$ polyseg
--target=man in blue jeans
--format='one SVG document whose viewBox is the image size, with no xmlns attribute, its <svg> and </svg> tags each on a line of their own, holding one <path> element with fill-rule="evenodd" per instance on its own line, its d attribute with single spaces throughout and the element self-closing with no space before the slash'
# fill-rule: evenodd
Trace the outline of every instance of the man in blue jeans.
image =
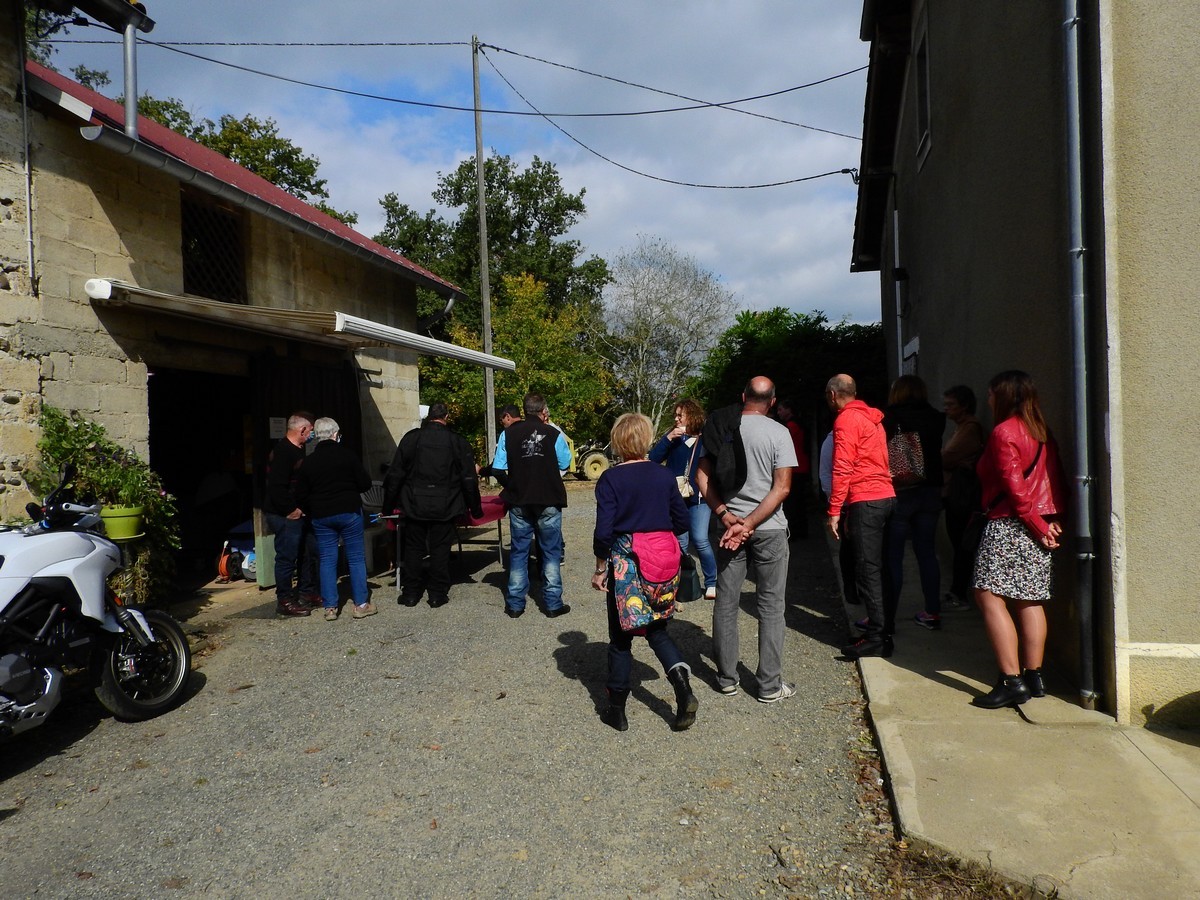
<svg viewBox="0 0 1200 900">
<path fill-rule="evenodd" d="M 561 560 L 563 555 L 562 510 L 568 505 L 561 472 L 570 466 L 570 451 L 563 433 L 547 422 L 548 416 L 544 397 L 530 392 L 523 400 L 525 419 L 509 424 L 498 443 L 492 468 L 505 472 L 505 487 L 501 495 L 509 509 L 511 548 L 504 614 L 515 619 L 524 613 L 529 584 L 528 561 L 535 530 L 542 557 L 543 603 L 546 616 L 553 618 L 570 612 L 570 606 L 562 602 Z"/>
<path fill-rule="evenodd" d="M 308 413 L 295 413 L 287 419 L 286 434 L 271 451 L 267 464 L 265 512 L 268 524 L 274 534 L 276 605 L 276 615 L 288 617 L 308 616 L 320 604 L 316 573 L 317 548 L 311 525 L 297 504 L 294 494 L 297 472 L 306 455 L 305 447 L 313 435 L 313 419 Z"/>
</svg>

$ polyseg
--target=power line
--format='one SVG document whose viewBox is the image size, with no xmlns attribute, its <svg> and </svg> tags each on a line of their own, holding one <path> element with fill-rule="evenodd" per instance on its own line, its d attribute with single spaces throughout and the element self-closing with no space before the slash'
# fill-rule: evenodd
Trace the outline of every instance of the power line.
<svg viewBox="0 0 1200 900">
<path fill-rule="evenodd" d="M 862 71 L 863 67 L 805 84 L 740 99 L 720 102 L 702 101 L 679 94 L 557 63 L 491 45 L 481 45 L 480 49 L 488 48 L 523 58 L 688 101 L 692 106 L 627 112 L 593 113 L 549 113 L 539 110 L 500 70 L 487 54 L 482 54 L 497 75 L 528 106 L 530 111 L 481 109 L 486 114 L 541 118 L 585 151 L 608 164 L 637 176 L 672 185 L 717 190 L 745 190 L 784 186 L 840 174 L 851 174 L 854 170 L 846 168 L 798 178 L 766 183 L 735 185 L 710 184 L 671 179 L 637 170 L 608 157 L 586 144 L 555 122 L 553 118 L 604 118 L 641 116 L 718 108 L 766 119 L 788 125 L 861 141 L 858 137 L 735 108 L 739 104 L 781 95 L 815 86 Z M 143 43 L 199 60 L 254 75 L 303 87 L 371 100 L 452 112 L 475 112 L 475 108 L 403 99 L 301 80 L 201 55 L 180 48 L 187 46 L 361 47 L 368 46 L 471 46 L 464 42 L 159 42 L 142 39 Z M 110 44 L 115 42 L 71 39 L 53 43 Z"/>
<path fill-rule="evenodd" d="M 660 94 L 685 100 L 693 105 L 645 110 L 609 112 L 561 112 L 545 113 L 519 110 L 481 109 L 484 114 L 523 117 L 552 116 L 556 118 L 611 118 L 656 115 L 719 108 L 791 126 L 861 141 L 858 136 L 829 130 L 735 107 L 740 104 L 782 95 L 815 86 L 862 71 L 866 66 L 816 81 L 768 93 L 720 102 L 703 101 L 683 95 L 557 63 L 487 44 L 497 51 Z M 474 108 L 406 99 L 354 90 L 293 78 L 206 56 L 181 49 L 188 46 L 247 47 L 432 47 L 471 46 L 466 42 L 159 42 L 140 38 L 140 42 L 199 60 L 262 77 L 313 89 L 384 102 L 455 112 L 475 112 Z M 51 42 L 67 44 L 94 44 L 115 45 L 113 41 L 71 39 Z"/>
<path fill-rule="evenodd" d="M 868 66 L 863 66 L 811 82 L 777 91 L 745 98 L 739 100 L 711 103 L 681 94 L 607 75 L 521 53 L 492 45 L 481 45 L 481 49 L 487 48 L 551 66 L 564 69 L 593 77 L 707 106 L 723 108 L 738 113 L 788 125 L 855 140 L 862 140 L 859 136 L 834 131 L 734 107 L 736 104 L 774 97 L 823 84 L 867 70 Z"/>
<path fill-rule="evenodd" d="M 848 168 L 792 179 L 774 182 L 745 185 L 724 185 L 689 182 L 657 176 L 635 169 L 611 159 L 583 142 L 552 120 L 551 114 L 542 113 L 512 84 L 485 52 L 484 57 L 495 72 L 523 102 L 545 121 L 585 151 L 617 168 L 635 175 L 659 182 L 679 186 L 723 190 L 744 190 L 776 187 L 808 181 L 839 174 L 850 174 L 854 171 Z"/>
</svg>

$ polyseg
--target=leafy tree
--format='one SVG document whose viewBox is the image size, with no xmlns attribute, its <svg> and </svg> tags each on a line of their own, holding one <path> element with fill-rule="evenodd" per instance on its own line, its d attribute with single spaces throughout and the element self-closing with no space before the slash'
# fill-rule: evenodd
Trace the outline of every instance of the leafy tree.
<svg viewBox="0 0 1200 900">
<path fill-rule="evenodd" d="M 860 397 L 877 406 L 885 401 L 887 389 L 886 356 L 882 324 L 857 325 L 843 321 L 831 326 L 823 312 L 797 313 L 778 307 L 761 312 L 743 311 L 716 344 L 690 388 L 710 409 L 736 402 L 746 382 L 755 375 L 766 375 L 775 381 L 779 395 L 793 399 L 799 416 L 811 422 L 827 422 L 828 413 L 823 400 L 824 385 L 832 375 L 845 372 L 857 379 Z"/>
<path fill-rule="evenodd" d="M 27 57 L 43 65 L 51 66 L 51 58 L 55 50 L 49 40 L 53 34 L 69 25 L 73 17 L 42 8 L 34 3 L 25 3 L 23 11 L 23 25 L 25 44 L 25 52 Z"/>
<path fill-rule="evenodd" d="M 611 283 L 605 292 L 603 324 L 592 335 L 598 350 L 610 364 L 617 382 L 617 399 L 622 408 L 647 414 L 656 425 L 661 427 L 690 376 L 695 374 L 704 354 L 715 344 L 730 321 L 734 308 L 734 298 L 713 273 L 703 270 L 696 261 L 661 239 L 642 236 L 635 247 L 620 254 L 613 263 Z"/>
<path fill-rule="evenodd" d="M 111 79 L 106 70 L 96 70 L 81 64 L 71 68 L 72 76 L 82 85 L 98 92 L 111 83 Z"/>
<path fill-rule="evenodd" d="M 319 158 L 307 155 L 289 139 L 280 135 L 277 123 L 272 119 L 261 120 L 249 115 L 239 118 L 228 114 L 221 116 L 219 122 L 197 117 L 177 98 L 158 99 L 147 94 L 139 97 L 138 112 L 191 140 L 210 148 L 346 224 L 354 225 L 358 218 L 356 213 L 338 211 L 327 204 L 326 180 L 317 177 Z"/>
<path fill-rule="evenodd" d="M 501 310 L 509 299 L 504 288 L 508 277 L 529 274 L 544 285 L 550 308 L 572 307 L 594 316 L 599 310 L 601 291 L 609 275 L 604 261 L 594 256 L 580 262 L 582 244 L 564 237 L 585 214 L 584 191 L 574 194 L 566 192 L 554 165 L 535 157 L 527 169 L 520 170 L 509 156 L 491 155 L 484 162 L 490 279 L 494 310 Z M 385 226 L 375 239 L 464 289 L 468 299 L 455 307 L 454 318 L 476 332 L 481 328 L 479 240 L 476 167 L 474 158 L 464 160 L 453 173 L 440 175 L 433 197 L 436 202 L 459 213 L 449 222 L 431 210 L 422 216 L 390 192 L 380 201 L 385 213 Z M 424 297 L 418 309 L 422 315 L 430 315 L 438 304 L 434 298 Z"/>
<path fill-rule="evenodd" d="M 549 301 L 546 286 L 529 275 L 505 276 L 503 285 L 510 302 L 494 317 L 494 353 L 515 361 L 516 372 L 495 372 L 496 404 L 514 403 L 519 406 L 526 391 L 535 391 L 546 396 L 555 420 L 571 437 L 590 438 L 607 431 L 606 415 L 612 398 L 612 379 L 603 362 L 587 350 L 582 338 L 585 327 L 585 313 L 570 307 L 553 308 Z M 483 446 L 487 416 L 494 416 L 494 410 L 484 410 L 484 376 L 481 367 L 457 361 L 424 357 L 420 360 L 423 399 L 447 403 L 458 430 L 472 440 L 480 459 L 490 455 L 492 448 Z M 460 346 L 481 349 L 480 335 L 457 320 L 450 324 L 449 339 Z"/>
</svg>

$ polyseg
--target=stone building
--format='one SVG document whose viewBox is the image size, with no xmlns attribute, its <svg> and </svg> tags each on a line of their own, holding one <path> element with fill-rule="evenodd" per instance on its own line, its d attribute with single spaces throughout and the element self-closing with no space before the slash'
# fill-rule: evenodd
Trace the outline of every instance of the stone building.
<svg viewBox="0 0 1200 900">
<path fill-rule="evenodd" d="M 416 335 L 416 289 L 423 286 L 452 301 L 457 288 L 224 158 L 145 118 L 126 123 L 123 106 L 23 57 L 20 1 L 0 0 L 0 483 L 0 518 L 19 517 L 29 496 L 22 474 L 36 457 L 37 419 L 43 401 L 102 423 L 116 440 L 146 457 L 179 500 L 186 535 L 204 483 L 234 486 L 226 502 L 236 520 L 250 519 L 255 506 L 256 471 L 288 413 L 300 408 L 335 417 L 376 478 L 402 433 L 418 422 L 417 357 L 430 352 L 511 370 L 511 362 Z M 114 7 L 113 0 L 78 6 Z"/>
</svg>

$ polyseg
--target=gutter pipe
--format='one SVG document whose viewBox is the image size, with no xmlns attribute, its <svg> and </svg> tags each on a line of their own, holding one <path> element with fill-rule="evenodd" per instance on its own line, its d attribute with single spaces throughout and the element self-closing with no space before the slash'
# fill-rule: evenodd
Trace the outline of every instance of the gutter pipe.
<svg viewBox="0 0 1200 900">
<path fill-rule="evenodd" d="M 25 198 L 25 223 L 26 229 L 28 290 L 29 296 L 37 296 L 37 275 L 35 265 L 35 248 L 33 222 L 34 210 L 32 199 L 33 178 L 31 157 L 32 151 L 32 142 L 29 119 L 29 93 L 28 74 L 26 66 L 26 41 L 23 35 L 17 40 L 20 49 L 21 83 L 22 145 Z M 14 14 L 14 19 L 22 13 L 24 6 L 18 5 Z M 15 28 L 21 29 L 20 21 L 14 21 Z"/>
<path fill-rule="evenodd" d="M 1081 110 L 1081 67 L 1079 57 L 1081 19 L 1078 0 L 1063 0 L 1064 72 L 1068 190 L 1070 305 L 1073 368 L 1075 492 L 1077 582 L 1079 598 L 1080 706 L 1094 710 L 1098 695 L 1095 689 L 1094 630 L 1095 599 L 1093 582 L 1094 548 L 1092 509 L 1092 477 L 1090 473 L 1090 411 L 1088 385 L 1087 298 L 1084 234 L 1082 133 Z"/>
<path fill-rule="evenodd" d="M 131 19 L 125 26 L 123 30 L 124 90 L 124 133 L 132 140 L 138 140 L 137 113 L 138 98 L 137 87 L 136 44 L 137 24 Z"/>
<path fill-rule="evenodd" d="M 442 283 L 403 266 L 351 241 L 285 211 L 259 198 L 195 168 L 143 142 L 131 139 L 120 131 L 103 125 L 81 127 L 80 132 L 85 139 L 118 154 L 130 156 L 142 164 L 164 171 L 171 176 L 204 192 L 249 210 L 289 229 L 325 243 L 360 259 L 379 266 L 394 274 L 398 271 L 420 286 L 452 300 L 460 295 Z"/>
</svg>

